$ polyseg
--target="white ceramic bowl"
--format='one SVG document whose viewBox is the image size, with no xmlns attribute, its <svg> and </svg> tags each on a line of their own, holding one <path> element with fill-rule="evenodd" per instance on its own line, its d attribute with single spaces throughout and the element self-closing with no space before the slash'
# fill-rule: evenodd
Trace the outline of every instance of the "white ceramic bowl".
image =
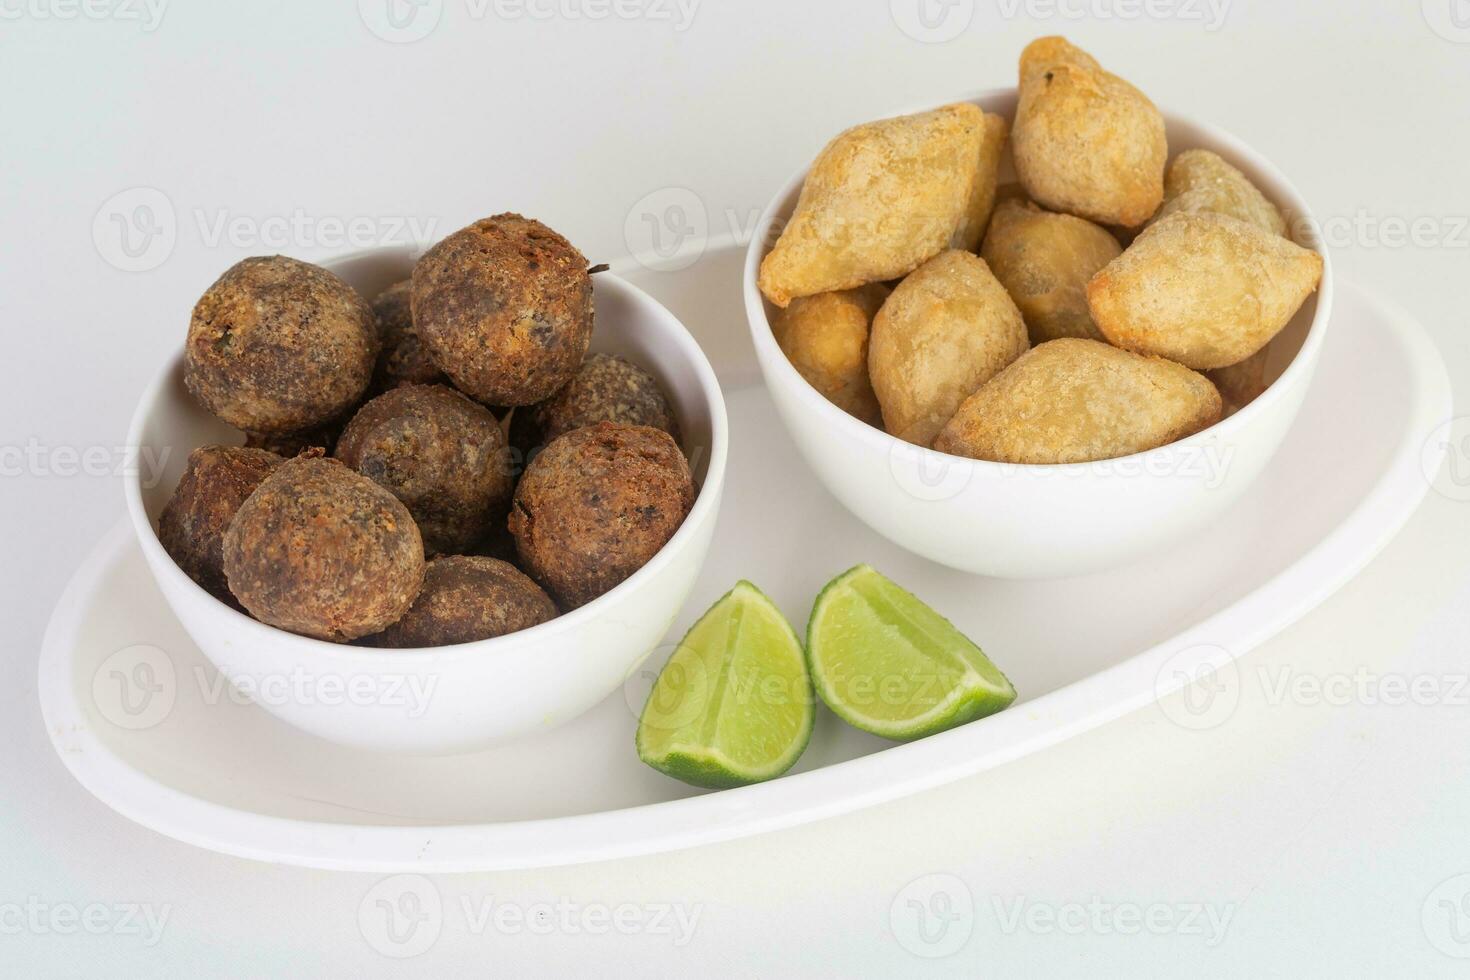
<svg viewBox="0 0 1470 980">
<path fill-rule="evenodd" d="M 157 518 L 181 475 L 189 450 L 205 444 L 239 444 L 242 436 L 201 409 L 184 389 L 182 354 L 171 361 L 145 393 L 132 420 L 129 443 L 148 459 L 166 458 L 162 479 L 149 481 L 147 465 L 126 481 L 127 508 L 152 572 L 166 600 L 197 645 L 236 688 L 288 723 L 337 743 L 372 749 L 440 754 L 471 750 L 500 738 L 542 731 L 579 715 L 616 690 L 664 636 L 690 592 L 708 550 L 722 493 L 727 451 L 727 416 L 716 377 L 698 345 L 675 317 L 646 294 L 610 273 L 594 276 L 596 321 L 592 350 L 624 354 L 654 373 L 674 403 L 699 491 L 692 510 L 677 533 L 648 564 L 604 596 L 544 624 L 505 637 L 434 649 L 382 650 L 332 644 L 268 627 L 216 600 L 185 575 L 162 548 L 156 534 Z M 408 275 L 415 255 L 407 248 L 358 253 L 325 264 L 367 297 Z"/>
<path fill-rule="evenodd" d="M 776 309 L 765 301 L 756 285 L 759 265 L 792 211 L 807 171 L 797 172 L 768 204 L 749 246 L 744 272 L 745 307 L 761 371 L 784 423 L 814 472 L 841 504 L 876 531 L 910 551 L 956 569 L 1003 578 L 1051 578 L 1091 572 L 1119 564 L 1185 539 L 1234 503 L 1263 470 L 1293 422 L 1316 368 L 1332 304 L 1333 268 L 1302 196 L 1273 165 L 1233 136 L 1165 110 L 1170 155 L 1195 146 L 1213 150 L 1245 172 L 1289 217 L 1298 242 L 1324 255 L 1321 286 L 1271 345 L 1267 372 L 1272 386 L 1244 409 L 1207 430 L 1163 448 L 1103 462 L 1046 466 L 975 461 L 913 446 L 861 422 L 831 404 L 802 378 L 778 347 L 769 325 Z M 1012 120 L 1017 99 L 1013 88 L 963 98 Z M 1015 179 L 1007 161 L 1000 180 Z"/>
</svg>

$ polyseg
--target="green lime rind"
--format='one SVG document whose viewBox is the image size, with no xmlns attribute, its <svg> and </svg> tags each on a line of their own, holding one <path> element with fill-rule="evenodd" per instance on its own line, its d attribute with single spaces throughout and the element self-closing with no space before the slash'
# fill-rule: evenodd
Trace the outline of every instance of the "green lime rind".
<svg viewBox="0 0 1470 980">
<path fill-rule="evenodd" d="M 772 779 L 791 769 L 809 743 L 815 719 L 815 702 L 800 639 L 785 617 L 758 588 L 743 579 L 691 627 L 659 674 L 641 714 L 635 741 L 640 759 L 653 768 L 692 785 L 709 788 L 727 788 Z"/>
<path fill-rule="evenodd" d="M 980 648 L 926 604 L 868 565 L 859 565 L 832 579 L 817 597 L 808 624 L 806 649 L 814 690 L 834 713 L 855 727 L 889 739 L 910 740 L 930 735 L 1003 710 L 1016 700 L 1016 689 Z"/>
</svg>

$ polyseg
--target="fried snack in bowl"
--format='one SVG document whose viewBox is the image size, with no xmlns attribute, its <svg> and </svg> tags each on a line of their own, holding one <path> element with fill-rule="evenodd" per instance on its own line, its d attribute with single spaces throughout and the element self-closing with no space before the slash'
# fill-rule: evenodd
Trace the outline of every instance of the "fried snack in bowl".
<svg viewBox="0 0 1470 980">
<path fill-rule="evenodd" d="M 366 403 L 353 417 L 337 442 L 333 456 L 394 494 L 411 513 L 422 535 L 425 549 L 429 555 L 462 553 L 489 530 L 492 522 L 505 519 L 513 486 L 509 453 L 500 423 L 485 407 L 446 385 L 431 384 L 396 387 Z"/>
<path fill-rule="evenodd" d="M 1224 415 L 1232 415 L 1261 395 L 1268 387 L 1267 370 L 1271 347 L 1269 343 L 1250 357 L 1233 365 L 1207 371 L 1206 375 L 1220 392 L 1224 405 Z"/>
<path fill-rule="evenodd" d="M 336 460 L 305 456 L 283 462 L 244 500 L 223 539 L 223 564 L 230 590 L 254 618 L 280 629 L 318 639 L 343 642 L 380 631 L 404 615 L 421 589 L 425 557 L 419 532 L 405 505 L 385 489 Z"/>
<path fill-rule="evenodd" d="M 986 113 L 983 120 L 984 132 L 969 204 L 964 217 L 951 240 L 951 247 L 973 251 L 977 250 L 996 203 L 1001 162 L 1009 134 L 1009 122 L 998 114 Z"/>
<path fill-rule="evenodd" d="M 456 555 L 438 557 L 427 563 L 422 588 L 408 611 L 386 630 L 363 639 L 363 645 L 386 648 L 424 648 L 466 643 L 506 635 L 549 621 L 559 614 L 554 603 L 536 583 L 508 562 L 489 557 Z"/>
<path fill-rule="evenodd" d="M 1122 252 L 1122 247 L 1109 231 L 1082 218 L 1047 211 L 1026 200 L 1011 197 L 997 205 L 980 253 L 1020 309 L 1033 344 L 1069 337 L 1105 340 L 1093 322 L 1086 300 L 1086 285 L 1093 276 Z"/>
<path fill-rule="evenodd" d="M 774 305 L 784 308 L 795 298 L 901 278 L 947 247 L 975 218 L 972 210 L 985 202 L 975 196 L 983 150 L 994 129 L 978 106 L 960 103 L 921 113 L 859 125 L 841 133 L 822 150 L 808 172 L 794 213 L 760 267 L 759 288 Z"/>
<path fill-rule="evenodd" d="M 548 399 L 535 405 L 514 409 L 509 417 L 509 437 L 521 460 L 527 459 L 566 432 L 603 421 L 649 426 L 669 433 L 676 443 L 681 442 L 681 431 L 667 396 L 658 381 L 647 371 L 623 357 L 604 353 L 593 353 L 588 355 L 572 381 Z"/>
<path fill-rule="evenodd" d="M 444 383 L 448 380 L 434 362 L 413 328 L 411 308 L 411 279 L 404 279 L 378 294 L 371 303 L 378 327 L 382 349 L 377 362 L 372 383 L 372 392 L 379 393 L 402 385 Z"/>
<path fill-rule="evenodd" d="M 1167 358 L 1198 370 L 1221 368 L 1243 361 L 1261 349 L 1288 323 L 1319 284 L 1324 269 L 1321 255 L 1250 223 L 1218 213 L 1179 211 L 1150 226 L 1115 260 L 1093 277 L 1086 291 L 1094 322 L 1110 342 L 1123 349 Z"/>
<path fill-rule="evenodd" d="M 449 376 L 456 387 L 486 405 L 513 406 L 532 404 L 551 396 L 573 378 L 588 349 L 593 327 L 593 291 L 586 258 L 566 238 L 538 221 L 511 212 L 480 220 L 435 244 L 417 263 L 412 272 L 411 305 L 413 328 L 435 364 Z"/>
<path fill-rule="evenodd" d="M 794 299 L 788 307 L 778 313 L 772 325 L 777 342 L 792 364 L 811 385 L 832 403 L 851 415 L 872 426 L 882 428 L 881 410 L 869 376 L 868 360 L 871 323 L 891 291 L 883 284 L 871 284 L 866 286 Z"/>
<path fill-rule="evenodd" d="M 1023 51 L 1020 61 L 1019 102 L 1011 135 L 1017 172 L 1029 196 L 1043 207 L 1084 217 L 1097 223 L 1136 227 L 1153 215 L 1162 201 L 1167 147 L 1165 124 L 1161 113 L 1140 90 L 1102 68 L 1095 59 L 1058 36 L 1035 40 Z"/>
<path fill-rule="evenodd" d="M 1067 464 L 1113 459 L 1163 446 L 1211 426 L 1221 418 L 1221 396 L 1204 376 L 1170 361 L 1130 353 L 1094 340 L 1065 338 L 1044 343 L 1027 352 L 968 398 L 935 440 L 934 450 L 981 460 L 1026 464 Z"/>
<path fill-rule="evenodd" d="M 982 259 L 966 251 L 952 250 L 935 257 L 903 280 L 893 291 L 874 318 L 869 351 L 869 372 L 887 432 L 907 442 L 926 447 L 967 397 L 1029 347 L 1022 313 Z"/>
<path fill-rule="evenodd" d="M 1279 209 L 1239 170 L 1211 150 L 1191 149 L 1180 153 L 1169 165 L 1165 178 L 1164 204 L 1152 221 L 1156 222 L 1173 213 L 1207 211 L 1231 216 L 1255 225 L 1270 233 L 1282 236 L 1287 236 L 1287 222 Z"/>
<path fill-rule="evenodd" d="M 255 489 L 285 459 L 272 452 L 249 447 L 205 446 L 190 451 L 184 473 L 163 511 L 158 522 L 158 538 L 164 548 L 186 574 L 212 595 L 235 608 L 241 607 L 229 590 L 223 567 L 223 541 L 225 533 L 239 508 Z"/>
<path fill-rule="evenodd" d="M 1323 262 L 1322 282 L 1271 341 L 1260 394 L 1233 415 L 1168 444 L 1116 458 L 1074 463 L 1013 463 L 974 459 L 908 443 L 856 420 L 812 387 L 782 350 L 772 329 L 780 313 L 758 288 L 759 265 L 795 208 L 806 173 L 798 169 L 778 189 L 756 226 L 745 259 L 744 298 L 750 335 L 766 388 L 799 454 L 834 499 L 872 530 L 914 554 L 964 572 L 1013 579 L 1056 578 L 1106 570 L 1169 547 L 1187 547 L 1191 536 L 1214 522 L 1254 486 L 1285 439 L 1309 391 L 1330 324 L 1333 293 L 1330 256 L 1322 249 L 1309 206 L 1278 168 L 1246 144 L 1215 127 L 1182 114 L 1164 111 L 1168 144 L 1176 152 L 1199 148 L 1220 155 L 1287 215 L 1300 217 L 1299 243 L 1320 252 Z M 1014 88 L 968 95 L 984 112 L 1012 119 L 1019 99 Z M 1020 196 L 1003 158 L 993 225 L 1002 217 L 1002 204 Z M 1199 411 L 1183 429 L 1210 417 L 1210 393 L 1186 371 Z M 1132 233 L 1111 225 L 1106 230 L 1124 243 Z M 1127 259 L 1127 248 L 1110 265 Z"/>
<path fill-rule="evenodd" d="M 367 303 L 347 283 L 322 267 L 281 256 L 246 258 L 229 269 L 201 296 L 192 313 L 185 348 L 186 386 L 199 403 L 217 417 L 240 430 L 269 435 L 309 430 L 339 417 L 359 401 L 369 385 L 379 346 L 375 318 Z"/>
<path fill-rule="evenodd" d="M 668 433 L 652 427 L 602 422 L 563 434 L 532 460 L 516 488 L 509 523 L 521 564 L 566 610 L 580 607 L 620 584 L 656 555 L 680 527 L 694 502 L 696 491 L 687 461 Z"/>
</svg>

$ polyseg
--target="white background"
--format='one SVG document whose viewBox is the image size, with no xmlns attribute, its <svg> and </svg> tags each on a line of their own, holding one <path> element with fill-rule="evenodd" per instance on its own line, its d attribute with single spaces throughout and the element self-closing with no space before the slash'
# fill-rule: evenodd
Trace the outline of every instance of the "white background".
<svg viewBox="0 0 1470 980">
<path fill-rule="evenodd" d="M 1151 708 L 1068 744 L 936 792 L 810 827 L 683 853 L 547 872 L 436 877 L 447 910 L 444 931 L 423 955 L 399 962 L 380 957 L 357 927 L 357 908 L 379 877 L 272 867 L 195 850 L 129 824 L 79 789 L 53 755 L 36 708 L 35 655 L 50 607 L 73 568 L 123 512 L 118 479 L 65 474 L 65 449 L 120 445 L 135 397 L 161 360 L 181 343 L 193 299 L 220 271 L 244 255 L 281 251 L 312 259 L 361 244 L 330 240 L 333 220 L 363 219 L 370 240 L 402 240 L 395 218 L 429 220 L 436 238 L 479 216 L 512 209 L 544 219 L 598 262 L 652 244 L 637 202 L 652 192 L 702 206 L 710 235 L 747 228 L 776 185 L 841 127 L 898 109 L 1012 81 L 1018 51 L 1032 36 L 1063 31 L 1164 104 L 1223 125 L 1275 160 L 1337 229 L 1338 274 L 1389 293 L 1430 327 L 1464 401 L 1470 390 L 1465 311 L 1470 302 L 1470 4 L 1462 0 L 1215 0 L 1128 0 L 933 0 L 943 44 L 904 33 L 916 1 L 702 0 L 686 25 L 674 4 L 620 0 L 650 16 L 597 18 L 576 0 L 483 7 L 477 0 L 431 0 L 410 44 L 380 39 L 382 0 L 170 1 L 156 22 L 140 3 L 0 0 L 0 447 L 39 447 L 39 467 L 4 456 L 0 593 L 6 680 L 0 704 L 0 972 L 6 975 L 407 975 L 581 973 L 604 975 L 905 975 L 923 968 L 954 975 L 1448 975 L 1469 965 L 1470 907 L 1459 919 L 1467 942 L 1430 941 L 1421 914 L 1468 889 L 1447 879 L 1470 871 L 1470 693 L 1412 707 L 1352 694 L 1346 704 L 1274 702 L 1256 680 L 1261 664 L 1327 677 L 1357 672 L 1436 680 L 1449 693 L 1470 668 L 1470 497 L 1470 442 L 1454 448 L 1462 483 L 1445 476 L 1398 540 L 1340 595 L 1243 662 L 1243 701 L 1225 725 L 1186 733 Z M 669 935 L 474 935 L 458 909 L 461 897 L 480 902 L 681 903 L 700 915 L 692 940 L 677 948 Z M 894 937 L 889 912 L 911 881 L 934 873 L 974 902 L 953 956 L 925 962 Z M 120 930 L 95 937 L 16 927 L 5 911 L 33 900 L 53 907 L 143 902 L 170 915 L 157 945 Z M 1171 928 L 1120 936 L 1115 912 L 1075 914 L 1093 901 L 1137 909 L 1203 907 L 1230 918 L 1222 939 Z M 132 259 L 122 249 L 112 214 L 144 220 L 139 202 L 175 237 Z M 1066 927 L 1005 920 L 1018 905 L 1064 916 Z M 285 241 L 261 241 L 279 218 L 296 216 Z M 1401 238 L 1421 218 L 1418 246 Z"/>
</svg>

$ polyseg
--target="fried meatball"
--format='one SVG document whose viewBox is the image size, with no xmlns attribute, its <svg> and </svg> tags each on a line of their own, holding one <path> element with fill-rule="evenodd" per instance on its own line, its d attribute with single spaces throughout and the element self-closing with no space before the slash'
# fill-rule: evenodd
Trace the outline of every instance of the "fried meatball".
<svg viewBox="0 0 1470 980">
<path fill-rule="evenodd" d="M 511 415 L 510 443 L 524 454 L 530 454 L 571 430 L 604 421 L 653 427 L 669 433 L 677 444 L 680 440 L 679 426 L 669 402 L 657 381 L 647 371 L 616 355 L 597 353 L 588 356 L 572 381 L 550 398 L 533 406 L 522 407 Z"/>
<path fill-rule="evenodd" d="M 572 379 L 586 354 L 593 326 L 592 285 L 585 257 L 563 237 L 541 223 L 513 213 L 480 220 L 439 242 L 416 264 L 412 279 L 412 316 L 415 329 L 434 362 L 466 393 L 487 404 L 503 406 L 530 405 L 548 398 Z"/>
<path fill-rule="evenodd" d="M 343 429 L 346 419 L 337 419 L 320 426 L 303 431 L 277 434 L 246 433 L 245 447 L 265 450 L 286 458 L 291 458 L 311 449 L 319 449 L 324 454 L 330 454 Z"/>
<path fill-rule="evenodd" d="M 393 494 L 334 459 L 301 457 L 281 463 L 242 504 L 223 539 L 223 565 L 230 590 L 254 618 L 279 628 L 319 639 L 342 642 L 382 631 L 406 613 L 419 591 L 425 567 L 421 536 L 409 512 Z"/>
<path fill-rule="evenodd" d="M 447 383 L 447 379 L 434 362 L 414 330 L 411 312 L 411 280 L 403 280 L 383 291 L 372 302 L 382 348 L 378 358 L 372 385 L 373 392 L 377 393 L 405 385 Z"/>
<path fill-rule="evenodd" d="M 239 604 L 229 590 L 223 567 L 222 543 L 226 531 L 239 508 L 262 481 L 284 461 L 281 456 L 259 449 L 241 447 L 207 446 L 191 451 L 183 476 L 162 512 L 159 522 L 159 540 L 166 551 L 187 575 L 212 595 L 237 608 Z"/>
<path fill-rule="evenodd" d="M 203 295 L 194 308 L 185 347 L 185 384 L 202 406 L 224 421 L 244 431 L 263 434 L 295 433 L 315 427 L 342 415 L 361 399 L 370 381 L 378 349 L 377 329 L 371 309 L 346 282 L 320 267 L 281 256 L 247 258 L 226 271 Z"/>
<path fill-rule="evenodd" d="M 493 521 L 504 517 L 513 490 L 506 444 L 500 424 L 488 410 L 455 390 L 441 385 L 418 385 L 393 389 L 368 402 L 352 419 L 337 442 L 334 457 L 393 493 L 414 516 L 429 554 L 461 552 L 487 531 Z"/>
<path fill-rule="evenodd" d="M 366 645 L 395 648 L 430 647 L 470 642 L 505 635 L 545 622 L 557 616 L 557 608 L 550 598 L 537 584 L 509 563 L 487 557 L 455 555 L 437 558 L 427 563 L 422 590 L 407 613 L 381 633 L 365 639 Z"/>
<path fill-rule="evenodd" d="M 553 441 L 532 461 L 516 490 L 509 521 L 522 566 L 556 598 L 563 608 L 576 608 L 611 589 L 642 567 L 673 536 L 693 505 L 695 490 L 688 464 L 669 434 L 654 428 L 604 422 L 574 430 Z"/>
</svg>

